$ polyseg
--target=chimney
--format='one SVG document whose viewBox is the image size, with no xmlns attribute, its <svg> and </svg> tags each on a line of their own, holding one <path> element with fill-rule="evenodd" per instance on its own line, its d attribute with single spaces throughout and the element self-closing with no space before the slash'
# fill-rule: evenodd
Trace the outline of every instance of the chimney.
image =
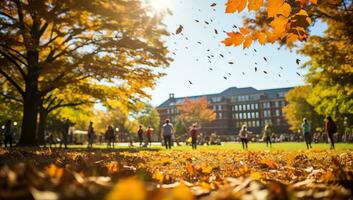
<svg viewBox="0 0 353 200">
<path fill-rule="evenodd" d="M 169 95 L 169 99 L 174 99 L 174 93 L 170 93 Z"/>
</svg>

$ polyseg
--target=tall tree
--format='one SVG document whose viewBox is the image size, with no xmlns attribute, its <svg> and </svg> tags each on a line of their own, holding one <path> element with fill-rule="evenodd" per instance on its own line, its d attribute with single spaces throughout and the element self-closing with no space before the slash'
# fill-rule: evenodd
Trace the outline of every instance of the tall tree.
<svg viewBox="0 0 353 200">
<path fill-rule="evenodd" d="M 283 109 L 285 118 L 290 126 L 290 129 L 295 132 L 301 129 L 301 125 L 303 121 L 303 118 L 307 118 L 312 127 L 312 128 L 323 127 L 324 123 L 324 116 L 320 115 L 316 112 L 315 107 L 310 104 L 307 97 L 312 93 L 312 88 L 309 86 L 298 86 L 291 90 L 286 94 L 285 98 L 288 103 Z"/>
<path fill-rule="evenodd" d="M 153 128 L 154 132 L 157 133 L 159 132 L 160 124 L 160 118 L 159 113 L 156 108 L 149 104 L 145 104 L 145 108 L 142 109 L 137 115 L 136 120 L 146 128 L 150 127 Z"/>
<path fill-rule="evenodd" d="M 22 145 L 35 145 L 35 141 L 37 116 L 42 97 L 46 96 L 55 89 L 63 89 L 68 85 L 87 78 L 92 82 L 102 81 L 121 84 L 125 84 L 127 91 L 135 95 L 139 94 L 144 97 L 148 96 L 143 89 L 147 87 L 154 87 L 155 79 L 161 76 L 154 68 L 168 65 L 170 59 L 166 57 L 167 50 L 160 38 L 164 35 L 168 35 L 161 21 L 163 16 L 151 16 L 146 9 L 142 7 L 140 1 L 106 0 L 76 1 L 66 0 L 5 0 L 0 2 L 0 75 L 5 78 L 17 91 L 23 101 L 23 126 L 20 141 Z"/>
<path fill-rule="evenodd" d="M 180 115 L 177 117 L 180 119 L 184 122 L 186 127 L 190 127 L 193 123 L 198 123 L 201 127 L 203 123 L 207 123 L 211 122 L 216 119 L 216 114 L 213 110 L 209 108 L 209 104 L 207 100 L 207 98 L 203 97 L 202 98 L 194 99 L 185 99 L 184 101 L 177 105 L 178 111 L 179 109 Z"/>
</svg>

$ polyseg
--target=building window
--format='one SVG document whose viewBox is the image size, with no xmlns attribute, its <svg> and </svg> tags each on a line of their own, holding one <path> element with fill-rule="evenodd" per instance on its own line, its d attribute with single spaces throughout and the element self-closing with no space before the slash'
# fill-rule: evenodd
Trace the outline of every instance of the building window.
<svg viewBox="0 0 353 200">
<path fill-rule="evenodd" d="M 242 115 L 243 117 L 242 113 L 239 113 L 239 119 L 242 119 Z"/>
<path fill-rule="evenodd" d="M 243 119 L 247 119 L 247 117 L 246 113 L 243 113 Z"/>
<path fill-rule="evenodd" d="M 257 120 L 256 122 L 256 126 L 259 127 L 260 127 L 260 121 Z"/>
<path fill-rule="evenodd" d="M 284 97 L 285 96 L 285 92 L 279 92 L 278 95 L 278 97 Z"/>
<path fill-rule="evenodd" d="M 223 115 L 222 117 L 222 113 L 217 113 L 217 117 L 218 119 L 222 119 Z"/>
<path fill-rule="evenodd" d="M 238 105 L 235 105 L 234 108 L 235 111 L 238 111 Z"/>
<path fill-rule="evenodd" d="M 250 110 L 250 104 L 247 104 L 247 110 Z"/>
<path fill-rule="evenodd" d="M 211 100 L 213 102 L 221 102 L 221 97 L 212 97 Z"/>
<path fill-rule="evenodd" d="M 275 110 L 276 116 L 280 116 L 280 114 L 281 114 L 279 109 L 277 109 Z"/>
<path fill-rule="evenodd" d="M 263 105 L 264 110 L 265 109 L 270 108 L 270 102 L 264 102 Z"/>
<path fill-rule="evenodd" d="M 251 113 L 249 111 L 247 114 L 248 119 L 251 119 Z"/>
<path fill-rule="evenodd" d="M 258 109 L 258 104 L 256 103 L 255 105 L 255 109 Z"/>
<path fill-rule="evenodd" d="M 264 112 L 263 110 L 264 117 L 270 117 L 271 113 L 270 110 L 265 110 Z"/>
<path fill-rule="evenodd" d="M 275 101 L 275 107 L 279 107 L 280 106 L 280 102 L 279 101 Z"/>
<path fill-rule="evenodd" d="M 251 118 L 255 119 L 253 118 L 255 118 L 255 113 L 253 112 L 251 112 Z"/>
<path fill-rule="evenodd" d="M 278 118 L 276 119 L 277 125 L 281 125 L 281 120 L 282 119 Z"/>
<path fill-rule="evenodd" d="M 259 112 L 256 112 L 255 115 L 256 118 L 259 118 Z"/>
</svg>

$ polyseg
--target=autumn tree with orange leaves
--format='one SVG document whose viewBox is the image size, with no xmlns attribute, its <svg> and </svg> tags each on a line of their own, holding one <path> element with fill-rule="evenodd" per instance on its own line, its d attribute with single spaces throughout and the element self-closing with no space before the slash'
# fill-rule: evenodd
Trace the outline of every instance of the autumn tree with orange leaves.
<svg viewBox="0 0 353 200">
<path fill-rule="evenodd" d="M 305 41 L 308 36 L 307 28 L 311 25 L 312 21 L 306 10 L 311 6 L 317 4 L 317 0 L 297 0 L 293 1 L 277 0 L 228 0 L 226 4 L 226 13 L 242 12 L 247 7 L 249 11 L 266 12 L 266 21 L 264 26 L 260 28 L 253 26 L 247 26 L 240 28 L 238 32 L 227 32 L 228 37 L 222 42 L 227 46 L 238 46 L 243 44 L 243 48 L 249 48 L 254 41 L 258 41 L 262 46 L 266 43 L 272 43 L 279 41 L 286 43 L 290 45 L 297 41 Z"/>
<path fill-rule="evenodd" d="M 180 112 L 180 114 L 178 118 L 178 120 L 182 120 L 186 129 L 192 125 L 192 124 L 197 123 L 198 126 L 202 126 L 203 123 L 207 123 L 211 122 L 216 119 L 216 114 L 213 110 L 209 108 L 209 104 L 206 97 L 201 97 L 203 98 L 193 99 L 186 99 L 181 103 L 177 106 Z"/>
</svg>

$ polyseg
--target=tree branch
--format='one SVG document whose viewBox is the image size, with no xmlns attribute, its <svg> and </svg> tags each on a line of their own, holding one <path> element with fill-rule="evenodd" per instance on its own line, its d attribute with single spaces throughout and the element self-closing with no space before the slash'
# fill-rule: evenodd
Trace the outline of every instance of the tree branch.
<svg viewBox="0 0 353 200">
<path fill-rule="evenodd" d="M 24 96 L 25 92 L 24 91 L 16 82 L 17 81 L 13 81 L 15 80 L 13 79 L 5 72 L 0 68 L 0 74 L 1 74 L 11 83 L 22 96 Z"/>
</svg>

